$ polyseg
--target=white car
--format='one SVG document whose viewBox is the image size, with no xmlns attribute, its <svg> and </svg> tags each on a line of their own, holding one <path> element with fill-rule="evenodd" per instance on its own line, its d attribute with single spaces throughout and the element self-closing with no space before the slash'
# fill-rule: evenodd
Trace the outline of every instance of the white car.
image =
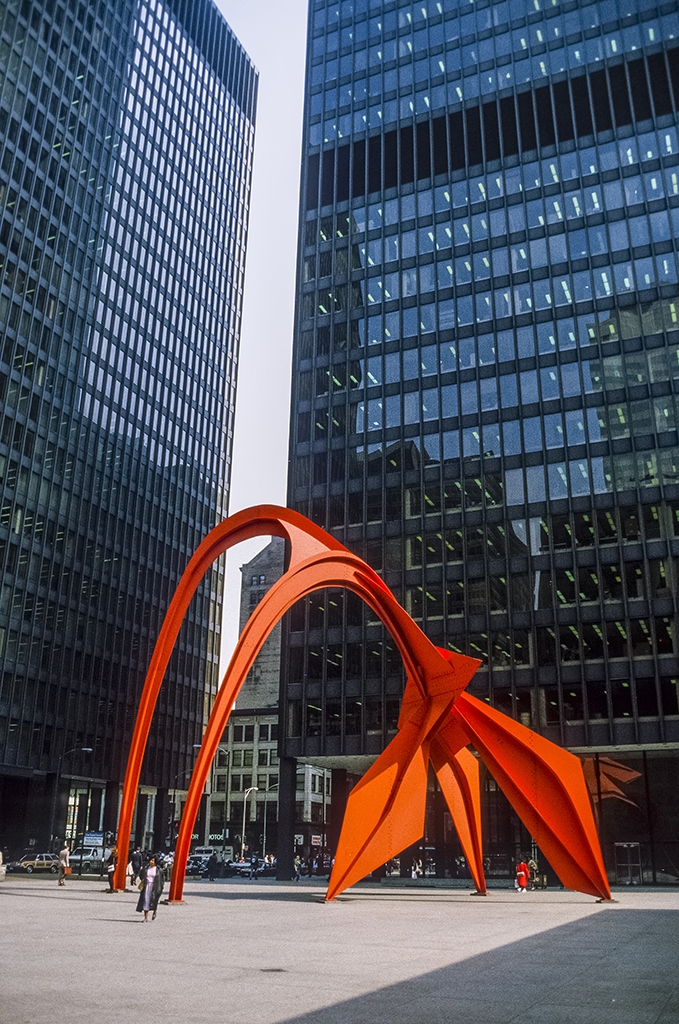
<svg viewBox="0 0 679 1024">
<path fill-rule="evenodd" d="M 83 873 L 100 872 L 105 865 L 105 862 L 111 852 L 110 848 L 105 848 L 103 852 L 101 847 L 91 846 L 85 846 L 78 848 L 70 853 L 69 858 L 69 865 L 74 873 Z"/>
</svg>

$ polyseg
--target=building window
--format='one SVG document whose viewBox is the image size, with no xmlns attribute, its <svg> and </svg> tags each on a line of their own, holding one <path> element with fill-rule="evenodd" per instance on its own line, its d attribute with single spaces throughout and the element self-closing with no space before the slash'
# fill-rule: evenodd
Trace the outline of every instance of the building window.
<svg viewBox="0 0 679 1024">
<path fill-rule="evenodd" d="M 323 822 L 323 803 L 312 803 L 310 807 L 311 819 L 313 823 L 319 824 Z"/>
</svg>

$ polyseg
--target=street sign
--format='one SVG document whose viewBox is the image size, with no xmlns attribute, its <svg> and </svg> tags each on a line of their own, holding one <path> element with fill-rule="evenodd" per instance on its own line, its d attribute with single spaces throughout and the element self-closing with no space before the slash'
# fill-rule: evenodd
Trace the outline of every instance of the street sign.
<svg viewBox="0 0 679 1024">
<path fill-rule="evenodd" d="M 318 847 L 322 846 L 322 837 L 318 835 L 311 835 L 311 845 Z"/>
<path fill-rule="evenodd" d="M 294 844 L 297 846 L 302 846 L 304 842 L 304 838 L 303 835 L 295 835 L 294 840 Z"/>
<path fill-rule="evenodd" d="M 83 839 L 83 845 L 99 846 L 103 846 L 103 832 L 85 832 Z"/>
</svg>

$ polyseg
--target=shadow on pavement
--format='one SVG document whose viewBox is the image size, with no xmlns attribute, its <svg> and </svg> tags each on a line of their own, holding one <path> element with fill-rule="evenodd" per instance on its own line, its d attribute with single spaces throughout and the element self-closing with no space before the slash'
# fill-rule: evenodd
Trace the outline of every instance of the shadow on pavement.
<svg viewBox="0 0 679 1024">
<path fill-rule="evenodd" d="M 679 911 L 643 911 L 603 908 L 599 913 L 416 977 L 309 1013 L 280 1019 L 277 1024 L 512 1024 L 627 1024 L 675 1024 L 679 1017 Z M 379 985 L 379 970 L 374 981 Z"/>
</svg>

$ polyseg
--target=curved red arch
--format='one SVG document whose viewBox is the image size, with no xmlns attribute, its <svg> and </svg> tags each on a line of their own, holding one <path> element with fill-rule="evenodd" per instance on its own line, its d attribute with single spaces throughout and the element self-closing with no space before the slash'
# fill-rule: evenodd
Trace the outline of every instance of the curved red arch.
<svg viewBox="0 0 679 1024">
<path fill-rule="evenodd" d="M 422 836 L 428 764 L 431 758 L 456 822 L 477 888 L 485 892 L 481 854 L 478 771 L 462 748 L 472 742 L 568 887 L 611 899 L 580 763 L 574 756 L 463 693 L 480 662 L 433 646 L 372 569 L 330 535 L 295 512 L 274 506 L 257 506 L 230 517 L 205 538 L 183 574 L 163 624 L 146 679 L 129 756 L 118 829 L 118 849 L 127 851 L 141 764 L 159 688 L 187 607 L 202 577 L 216 557 L 238 542 L 256 536 L 280 536 L 290 540 L 290 567 L 255 609 L 239 640 L 214 704 L 191 780 L 177 843 L 170 901 L 181 900 L 190 839 L 205 781 L 239 689 L 269 632 L 293 603 L 314 590 L 337 586 L 351 590 L 369 604 L 387 627 L 403 656 L 407 677 L 397 735 L 350 794 L 327 896 L 329 900 Z M 120 857 L 114 884 L 124 888 L 126 857 Z"/>
<path fill-rule="evenodd" d="M 316 551 L 333 549 L 346 550 L 338 541 L 296 512 L 273 505 L 260 505 L 234 514 L 212 530 L 199 546 L 182 575 L 163 622 L 146 677 L 132 739 L 128 760 L 119 815 L 117 838 L 117 849 L 126 851 L 129 847 L 132 820 L 144 753 L 159 691 L 176 640 L 190 602 L 207 570 L 220 555 L 240 542 L 260 536 L 276 536 L 290 541 L 290 566 Z M 125 887 L 126 857 L 120 857 L 113 884 L 120 889 Z"/>
<path fill-rule="evenodd" d="M 355 593 L 370 605 L 386 626 L 398 646 L 404 661 L 408 678 L 417 689 L 421 700 L 427 700 L 427 691 L 435 691 L 438 677 L 446 676 L 445 700 L 449 709 L 480 663 L 460 655 L 458 664 L 454 670 L 401 607 L 379 577 L 359 557 L 346 550 L 319 553 L 290 569 L 268 592 L 253 612 L 239 640 L 216 698 L 191 779 L 177 840 L 170 894 L 170 901 L 181 901 L 185 870 L 193 829 L 205 783 L 236 697 L 261 647 L 274 626 L 294 603 L 315 590 L 331 587 L 342 587 Z M 457 679 L 455 687 L 449 686 L 451 674 Z M 461 672 L 462 663 L 468 663 L 466 673 Z M 420 815 L 424 823 L 424 803 Z"/>
</svg>

